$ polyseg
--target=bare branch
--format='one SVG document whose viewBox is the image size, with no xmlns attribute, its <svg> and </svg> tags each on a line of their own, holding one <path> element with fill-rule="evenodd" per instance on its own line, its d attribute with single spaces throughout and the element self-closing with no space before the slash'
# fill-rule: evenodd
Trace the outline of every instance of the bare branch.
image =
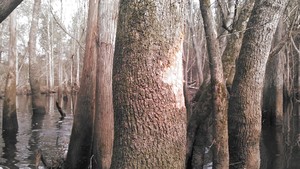
<svg viewBox="0 0 300 169">
<path fill-rule="evenodd" d="M 54 19 L 54 20 L 61 29 L 62 30 L 71 38 L 74 39 L 83 51 L 85 50 L 83 46 L 81 44 L 79 40 L 77 39 L 67 31 L 64 27 L 58 20 L 55 16 L 52 10 L 52 9 L 51 7 L 50 11 Z"/>
</svg>

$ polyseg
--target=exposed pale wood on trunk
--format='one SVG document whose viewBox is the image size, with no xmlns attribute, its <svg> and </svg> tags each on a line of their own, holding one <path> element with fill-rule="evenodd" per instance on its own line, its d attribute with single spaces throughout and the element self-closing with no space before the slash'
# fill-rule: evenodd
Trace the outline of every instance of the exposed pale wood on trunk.
<svg viewBox="0 0 300 169">
<path fill-rule="evenodd" d="M 183 78 L 182 69 L 183 17 L 184 1 L 180 0 L 146 0 L 142 1 L 121 1 L 120 6 L 115 53 L 113 73 L 113 94 L 115 117 L 115 135 L 112 165 L 112 169 L 129 168 L 164 168 L 181 169 L 185 168 L 186 120 L 186 115 L 183 94 Z"/>
</svg>

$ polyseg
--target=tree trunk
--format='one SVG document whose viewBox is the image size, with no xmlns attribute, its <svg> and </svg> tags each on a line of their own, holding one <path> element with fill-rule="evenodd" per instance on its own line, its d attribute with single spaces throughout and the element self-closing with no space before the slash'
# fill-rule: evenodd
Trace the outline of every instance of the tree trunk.
<svg viewBox="0 0 300 169">
<path fill-rule="evenodd" d="M 232 84 L 233 79 L 235 72 L 235 62 L 240 52 L 240 50 L 242 43 L 244 32 L 246 28 L 248 20 L 250 16 L 254 4 L 254 0 L 247 0 L 240 13 L 238 19 L 234 25 L 233 30 L 234 33 L 228 38 L 228 42 L 222 56 L 223 70 L 224 74 L 224 78 L 226 82 L 228 89 L 230 89 Z"/>
<path fill-rule="evenodd" d="M 98 5 L 99 1 L 97 0 L 95 1 L 89 1 L 89 13 L 88 20 L 86 41 L 84 62 L 82 74 L 80 82 L 81 86 L 79 90 L 74 117 L 73 125 L 67 157 L 65 165 L 66 168 L 75 169 L 80 169 L 87 168 L 90 162 L 92 146 L 94 113 L 95 113 L 95 100 L 96 78 L 96 61 L 97 51 L 96 47 L 97 39 L 97 25 Z"/>
<path fill-rule="evenodd" d="M 16 17 L 15 12 L 12 12 L 10 18 L 10 24 L 9 29 L 10 29 L 9 50 L 10 48 L 9 55 L 9 65 L 6 82 L 5 89 L 5 95 L 3 103 L 3 117 L 2 130 L 10 132 L 13 131 L 17 132 L 18 128 L 17 116 L 16 107 L 16 73 L 15 69 L 16 55 L 17 50 L 16 49 Z"/>
<path fill-rule="evenodd" d="M 53 51 L 53 18 L 49 16 L 51 16 L 51 12 L 50 5 L 52 4 L 49 4 L 47 18 L 47 48 L 48 46 L 47 53 L 48 57 L 49 77 L 49 91 L 52 92 L 53 92 L 54 88 L 54 74 Z"/>
<path fill-rule="evenodd" d="M 99 28 L 99 45 L 97 61 L 96 101 L 96 109 L 94 125 L 94 134 L 93 153 L 95 161 L 93 164 L 93 168 L 109 169 L 111 164 L 112 153 L 113 145 L 114 123 L 113 114 L 112 83 L 112 76 L 113 62 L 115 41 L 117 22 L 119 0 L 101 0 L 99 4 L 99 16 L 98 14 L 99 22 L 98 24 Z"/>
<path fill-rule="evenodd" d="M 248 168 L 255 169 L 260 167 L 260 155 L 259 146 L 261 131 L 261 96 L 265 72 L 266 64 L 270 51 L 272 39 L 275 33 L 276 27 L 286 5 L 286 1 L 278 0 L 275 1 L 267 0 L 262 2 L 258 1 L 255 2 L 252 13 L 250 17 L 244 37 L 239 57 L 237 61 L 236 73 L 233 82 L 231 95 L 229 103 L 229 135 L 230 157 L 230 167 L 239 169 L 244 168 Z"/>
<path fill-rule="evenodd" d="M 228 138 L 227 121 L 227 92 L 225 82 L 223 76 L 223 70 L 219 44 L 217 37 L 215 24 L 213 18 L 212 12 L 210 8 L 210 0 L 200 1 L 200 7 L 203 19 L 204 24 L 205 34 L 207 38 L 207 42 L 208 56 L 210 64 L 211 80 L 212 103 L 213 125 L 213 141 L 214 139 L 213 148 L 213 169 L 227 169 L 229 166 Z"/>
<path fill-rule="evenodd" d="M 186 115 L 184 103 L 183 92 L 182 56 L 183 50 L 183 27 L 184 3 L 180 0 L 171 1 L 149 0 L 142 1 L 121 1 L 120 6 L 115 53 L 113 73 L 113 94 L 115 118 L 115 134 L 112 165 L 112 169 L 137 168 L 165 168 L 180 169 L 185 168 L 186 120 Z"/>
<path fill-rule="evenodd" d="M 210 90 L 206 88 L 211 88 L 211 84 L 204 84 L 198 91 L 196 96 L 195 96 L 193 101 L 195 102 L 193 106 L 192 116 L 189 120 L 188 124 L 187 159 L 187 165 L 192 166 L 196 169 L 204 165 L 199 162 L 203 161 L 199 154 L 203 153 L 203 157 L 205 153 L 205 148 L 210 145 L 207 137 L 210 136 L 209 132 L 206 128 L 211 118 L 211 109 L 212 105 L 211 101 L 212 97 Z M 231 71 L 233 66 L 235 65 L 235 60 L 240 50 L 242 39 L 243 38 L 242 33 L 237 33 L 245 30 L 247 21 L 250 15 L 254 2 L 255 1 L 251 0 L 246 3 L 243 7 L 238 19 L 234 25 L 235 25 L 233 30 L 236 31 L 236 34 L 231 36 L 222 57 L 223 64 L 224 78 L 227 82 L 230 81 L 228 78 L 232 73 L 234 76 L 234 71 Z M 205 137 L 207 138 L 201 138 L 207 141 L 205 143 L 203 140 L 201 145 L 201 141 L 196 143 L 195 138 Z M 197 136 L 197 133 L 202 133 L 202 136 Z M 197 152 L 201 150 L 203 152 Z M 194 163 L 195 160 L 198 163 Z M 198 131 L 201 130 L 201 132 Z"/>
<path fill-rule="evenodd" d="M 31 91 L 32 97 L 32 108 L 34 113 L 45 113 L 45 108 L 41 99 L 39 76 L 40 76 L 39 70 L 38 68 L 39 64 L 37 63 L 36 52 L 36 43 L 38 28 L 38 24 L 39 16 L 41 5 L 41 0 L 35 0 L 34 3 L 32 18 L 28 44 L 29 52 L 28 50 L 29 58 L 29 80 Z"/>
<path fill-rule="evenodd" d="M 276 56 L 272 57 L 269 58 L 267 63 L 265 80 L 264 84 L 263 101 L 263 111 L 262 109 L 263 115 L 263 122 L 268 125 L 280 126 L 283 125 L 283 65 L 282 58 L 283 60 L 282 52 L 279 52 Z M 276 46 L 282 40 L 283 28 L 283 23 L 281 20 L 278 25 L 276 33 L 273 42 L 273 46 Z"/>
<path fill-rule="evenodd" d="M 2 0 L 0 3 L 0 23 L 4 20 L 5 20 L 8 15 L 24 0 Z"/>
</svg>

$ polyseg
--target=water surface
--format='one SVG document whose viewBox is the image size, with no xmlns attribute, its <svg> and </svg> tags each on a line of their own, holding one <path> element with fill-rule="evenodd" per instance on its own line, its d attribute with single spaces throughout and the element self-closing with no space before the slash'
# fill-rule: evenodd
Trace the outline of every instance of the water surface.
<svg viewBox="0 0 300 169">
<path fill-rule="evenodd" d="M 64 154 L 67 150 L 71 131 L 72 124 L 71 99 L 68 99 L 69 101 L 62 104 L 63 109 L 66 110 L 67 115 L 64 120 L 60 120 L 60 115 L 55 106 L 56 96 L 43 96 L 44 101 L 46 108 L 46 114 L 42 115 L 33 115 L 32 113 L 30 96 L 17 96 L 17 115 L 19 128 L 17 133 L 10 133 L 2 132 L 2 137 L 0 137 L 0 167 L 17 168 L 35 168 L 35 155 L 37 150 L 41 149 L 44 156 L 49 164 L 58 159 L 63 158 Z M 2 104 L 3 100 L 0 100 L 0 128 L 2 128 Z"/>
</svg>

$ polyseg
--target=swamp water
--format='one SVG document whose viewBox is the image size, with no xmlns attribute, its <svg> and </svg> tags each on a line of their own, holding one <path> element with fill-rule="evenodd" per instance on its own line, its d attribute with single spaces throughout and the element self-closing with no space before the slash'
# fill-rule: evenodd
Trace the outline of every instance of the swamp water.
<svg viewBox="0 0 300 169">
<path fill-rule="evenodd" d="M 34 116 L 32 115 L 31 102 L 30 96 L 24 96 L 17 96 L 17 107 L 18 129 L 18 133 L 8 133 L 2 132 L 2 133 L 0 139 L 0 168 L 8 168 L 12 169 L 17 168 L 35 168 L 35 164 L 36 160 L 35 157 L 37 149 L 41 149 L 43 155 L 49 164 L 54 163 L 58 159 L 63 158 L 64 154 L 67 150 L 72 126 L 73 118 L 71 106 L 71 99 L 69 98 L 68 102 L 63 102 L 62 107 L 68 115 L 62 120 L 60 120 L 60 115 L 55 105 L 56 97 L 55 95 L 51 96 L 43 97 L 46 108 L 46 114 Z M 2 131 L 2 108 L 3 100 L 0 100 L 0 127 Z"/>
<path fill-rule="evenodd" d="M 60 115 L 55 106 L 56 96 L 44 96 L 44 101 L 46 108 L 46 114 L 44 115 L 32 116 L 32 111 L 30 107 L 31 103 L 29 96 L 17 96 L 17 113 L 19 129 L 17 133 L 12 133 L 8 134 L 3 132 L 0 136 L 0 168 L 8 168 L 12 169 L 19 168 L 26 169 L 31 168 L 35 168 L 35 155 L 37 150 L 41 149 L 43 154 L 49 164 L 63 157 L 67 150 L 73 121 L 72 108 L 72 100 L 69 96 L 68 102 L 63 102 L 62 107 L 68 115 L 62 120 L 60 120 Z M 263 127 L 261 143 L 261 169 L 300 169 L 300 104 L 297 103 L 293 105 L 289 105 L 285 111 L 284 122 L 284 126 L 280 128 Z M 2 131 L 2 108 L 3 100 L 0 98 L 0 131 Z"/>
</svg>

